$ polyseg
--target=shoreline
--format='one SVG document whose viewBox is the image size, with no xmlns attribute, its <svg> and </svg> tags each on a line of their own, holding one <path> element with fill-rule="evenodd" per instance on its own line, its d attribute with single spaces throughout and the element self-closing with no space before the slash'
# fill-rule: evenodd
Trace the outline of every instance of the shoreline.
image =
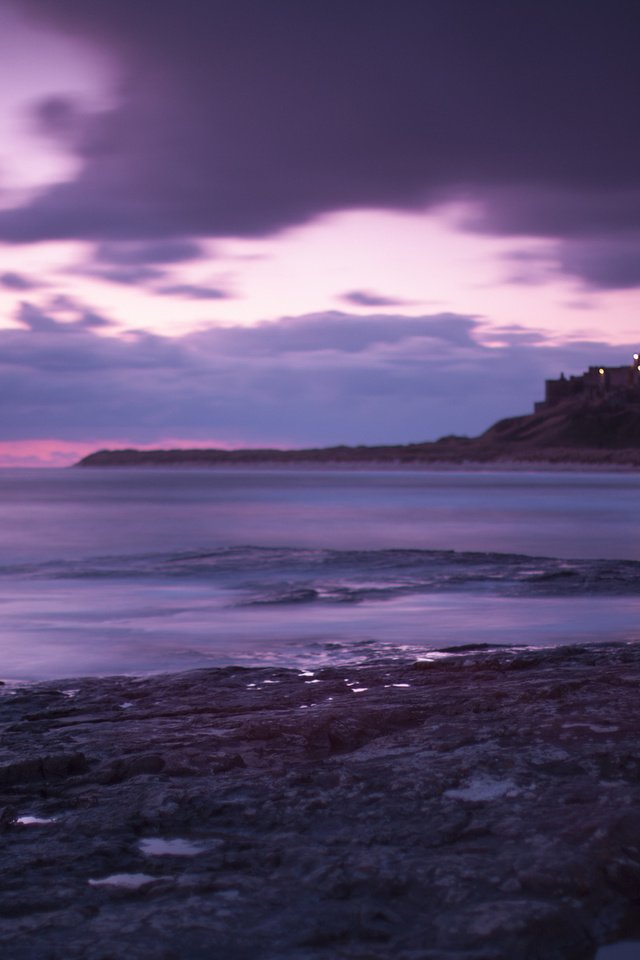
<svg viewBox="0 0 640 960">
<path fill-rule="evenodd" d="M 337 956 L 382 960 L 525 959 L 590 960 L 600 945 L 628 932 L 640 881 L 640 755 L 638 751 L 640 643 L 601 644 L 538 649 L 468 648 L 432 661 L 381 662 L 304 671 L 275 668 L 213 668 L 147 677 L 88 678 L 42 683 L 0 698 L 0 844 L 1 936 L 11 960 L 97 960 L 107 954 L 147 960 L 209 957 L 212 941 L 227 960 L 321 960 Z"/>
<path fill-rule="evenodd" d="M 81 468 L 181 467 L 287 469 L 295 468 L 346 469 L 490 469 L 578 469 L 593 468 L 600 469 L 621 468 L 632 470 L 640 469 L 640 447 L 541 446 L 468 440 L 442 440 L 430 442 L 404 445 L 314 448 L 290 450 L 252 449 L 225 450 L 213 448 L 139 450 L 135 449 L 103 450 L 90 454 L 72 466 Z"/>
<path fill-rule="evenodd" d="M 346 462 L 342 461 L 298 461 L 288 463 L 270 460 L 251 462 L 236 461 L 220 462 L 162 462 L 110 464 L 106 463 L 85 465 L 75 464 L 63 469 L 118 470 L 162 470 L 236 472 L 291 472 L 295 471 L 314 472 L 439 472 L 490 473 L 514 472 L 525 473 L 637 473 L 640 469 L 640 457 L 638 463 L 624 462 L 604 462 L 600 463 L 575 460 L 558 461 L 532 460 L 460 461 L 449 460 L 435 461 L 387 461 L 379 460 Z"/>
</svg>

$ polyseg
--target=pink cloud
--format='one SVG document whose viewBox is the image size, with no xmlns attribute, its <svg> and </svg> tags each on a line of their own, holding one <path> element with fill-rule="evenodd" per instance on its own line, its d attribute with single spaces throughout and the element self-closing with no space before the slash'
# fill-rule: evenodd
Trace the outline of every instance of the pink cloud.
<svg viewBox="0 0 640 960">
<path fill-rule="evenodd" d="M 126 438 L 101 439 L 95 442 L 69 441 L 53 438 L 27 440 L 0 441 L 0 468 L 62 468 L 70 466 L 99 447 L 121 449 L 131 445 L 131 441 Z M 135 447 L 142 450 L 157 449 L 202 449 L 215 448 L 232 450 L 246 446 L 242 439 L 233 440 L 212 438 L 204 439 L 192 439 L 180 437 L 167 436 L 150 443 L 136 443 Z M 282 446 L 286 448 L 287 444 L 271 444 L 275 447 Z"/>
<path fill-rule="evenodd" d="M 90 443 L 75 442 L 48 438 L 46 439 L 0 441 L 0 467 L 63 467 L 71 464 L 90 452 L 94 448 Z"/>
</svg>

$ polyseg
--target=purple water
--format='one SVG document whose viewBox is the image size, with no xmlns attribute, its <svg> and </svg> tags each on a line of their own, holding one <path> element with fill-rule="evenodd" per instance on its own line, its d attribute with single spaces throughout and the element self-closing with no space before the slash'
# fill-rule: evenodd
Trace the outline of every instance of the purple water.
<svg viewBox="0 0 640 960">
<path fill-rule="evenodd" d="M 387 656 L 416 656 L 438 647 L 474 642 L 532 645 L 634 639 L 640 636 L 640 477 L 633 474 L 381 471 L 92 470 L 0 471 L 0 678 L 17 681 L 88 674 L 139 673 L 232 663 L 306 666 Z"/>
</svg>

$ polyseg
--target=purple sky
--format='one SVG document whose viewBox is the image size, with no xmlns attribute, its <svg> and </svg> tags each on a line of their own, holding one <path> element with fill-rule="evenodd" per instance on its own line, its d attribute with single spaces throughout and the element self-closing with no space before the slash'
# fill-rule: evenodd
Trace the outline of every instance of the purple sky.
<svg viewBox="0 0 640 960">
<path fill-rule="evenodd" d="M 416 441 L 454 432 L 476 434 L 498 417 L 528 411 L 545 378 L 597 363 L 625 363 L 639 346 L 640 256 L 639 6 L 634 2 L 471 0 L 268 0 L 184 0 L 179 4 L 98 0 L 0 0 L 0 463 L 64 463 L 92 448 L 120 445 L 306 445 Z"/>
</svg>

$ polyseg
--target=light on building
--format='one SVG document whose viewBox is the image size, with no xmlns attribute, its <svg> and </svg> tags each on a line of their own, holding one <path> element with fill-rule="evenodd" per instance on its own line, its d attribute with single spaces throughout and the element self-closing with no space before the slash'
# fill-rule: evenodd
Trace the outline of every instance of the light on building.
<svg viewBox="0 0 640 960">
<path fill-rule="evenodd" d="M 640 357 L 638 353 L 634 353 L 633 355 L 633 359 L 637 361 Z"/>
<path fill-rule="evenodd" d="M 636 369 L 639 371 L 640 371 L 640 365 L 638 365 Z"/>
<path fill-rule="evenodd" d="M 599 373 L 600 375 L 604 375 L 605 371 L 604 372 L 604 368 L 599 368 Z"/>
</svg>

